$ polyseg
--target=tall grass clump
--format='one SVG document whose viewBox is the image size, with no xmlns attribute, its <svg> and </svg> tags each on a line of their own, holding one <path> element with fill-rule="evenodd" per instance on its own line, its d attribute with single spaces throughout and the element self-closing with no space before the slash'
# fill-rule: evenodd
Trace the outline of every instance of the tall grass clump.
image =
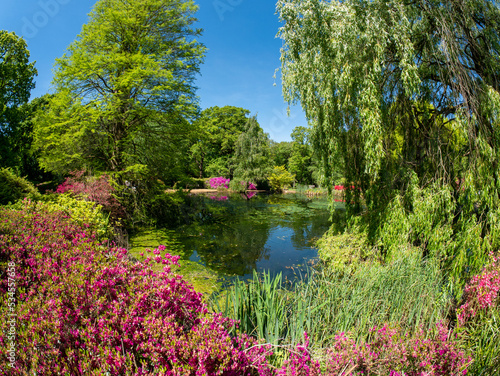
<svg viewBox="0 0 500 376">
<path fill-rule="evenodd" d="M 240 322 L 239 330 L 257 338 L 263 338 L 277 348 L 287 348 L 310 340 L 315 359 L 321 359 L 323 375 L 390 375 L 450 375 L 465 371 L 471 360 L 460 350 L 451 332 L 444 323 L 452 308 L 452 298 L 444 288 L 444 277 L 437 266 L 418 257 L 412 257 L 385 265 L 374 263 L 363 263 L 354 268 L 342 271 L 325 268 L 315 270 L 309 279 L 298 282 L 291 288 L 285 289 L 281 282 L 281 274 L 272 278 L 268 272 L 261 275 L 255 273 L 249 283 L 238 281 L 228 289 L 224 298 L 218 297 L 218 307 L 224 315 Z M 278 350 L 278 360 L 286 359 L 289 353 L 284 353 L 280 359 Z"/>
<path fill-rule="evenodd" d="M 239 281 L 227 290 L 222 311 L 225 315 L 241 322 L 240 329 L 248 334 L 265 339 L 274 344 L 279 343 L 294 344 L 304 340 L 303 333 L 307 332 L 315 347 L 325 347 L 334 343 L 336 333 L 348 332 L 356 338 L 365 340 L 369 339 L 371 328 L 389 323 L 396 325 L 405 333 L 410 334 L 420 329 L 429 330 L 447 317 L 452 305 L 452 299 L 443 288 L 444 284 L 443 277 L 438 268 L 432 264 L 414 258 L 385 265 L 370 263 L 361 264 L 354 270 L 332 271 L 325 268 L 314 271 L 309 279 L 296 284 L 290 292 L 282 287 L 280 274 L 273 278 L 266 272 L 261 276 L 254 272 L 253 279 L 247 284 Z"/>
<path fill-rule="evenodd" d="M 444 280 L 441 271 L 431 263 L 422 261 L 417 258 L 411 258 L 384 265 L 376 263 L 362 263 L 352 272 L 348 269 L 341 271 L 318 270 L 311 279 L 298 285 L 296 289 L 296 293 L 291 326 L 306 330 L 316 345 L 323 346 L 331 344 L 336 332 L 349 332 L 357 338 L 368 338 L 371 328 L 389 323 L 396 325 L 405 332 L 410 333 L 420 328 L 429 329 L 445 318 L 451 309 L 452 299 L 444 288 Z"/>
<path fill-rule="evenodd" d="M 232 317 L 238 320 L 240 330 L 254 337 L 265 339 L 267 343 L 278 345 L 284 338 L 287 334 L 287 324 L 289 303 L 287 291 L 283 289 L 281 272 L 273 278 L 269 273 L 265 273 L 261 276 L 254 270 L 252 279 L 247 283 L 239 279 L 227 290 L 224 299 L 213 300 L 214 307 L 226 317 Z"/>
</svg>

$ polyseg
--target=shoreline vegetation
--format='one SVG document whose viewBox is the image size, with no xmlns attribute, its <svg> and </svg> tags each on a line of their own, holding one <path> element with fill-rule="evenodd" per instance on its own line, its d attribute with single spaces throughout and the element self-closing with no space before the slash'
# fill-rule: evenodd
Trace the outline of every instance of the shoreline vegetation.
<svg viewBox="0 0 500 376">
<path fill-rule="evenodd" d="M 115 375 L 144 373 L 154 375 L 162 370 L 188 376 L 206 368 L 206 376 L 233 369 L 236 375 L 254 374 L 276 376 L 287 375 L 299 370 L 305 375 L 414 374 L 446 375 L 493 374 L 498 368 L 498 353 L 500 333 L 497 326 L 500 283 L 500 261 L 492 253 L 490 264 L 466 285 L 463 299 L 458 301 L 446 287 L 446 277 L 435 260 L 423 258 L 410 249 L 392 262 L 381 262 L 374 251 L 369 252 L 365 239 L 355 234 L 328 232 L 318 241 L 321 262 L 311 269 L 309 277 L 291 286 L 284 283 L 280 275 L 254 274 L 252 280 L 236 282 L 221 289 L 214 280 L 215 275 L 193 263 L 182 264 L 179 245 L 172 241 L 168 231 L 147 233 L 132 242 L 128 251 L 109 245 L 110 223 L 101 206 L 65 192 L 72 180 L 58 187 L 59 192 L 45 197 L 37 194 L 27 182 L 24 189 L 33 197 L 0 208 L 0 254 L 2 262 L 14 263 L 18 271 L 30 265 L 30 275 L 16 274 L 16 309 L 21 313 L 18 323 L 24 322 L 29 314 L 31 324 L 17 327 L 16 344 L 27 350 L 16 358 L 12 375 L 23 375 L 26 370 L 37 368 L 48 374 L 64 372 L 74 373 L 75 364 Z M 171 317 L 152 326 L 140 324 L 136 318 L 159 317 Z M 99 360 L 104 350 L 110 360 L 105 367 Z M 168 355 L 180 347 L 186 349 L 172 360 Z M 47 338 L 47 347 L 40 347 L 34 338 Z M 138 278 L 147 277 L 149 286 L 136 285 Z M 122 329 L 134 327 L 134 336 L 124 335 Z M 147 348 L 144 344 L 154 339 L 156 345 Z M 46 357 L 45 348 L 52 348 L 52 356 Z M 7 292 L 6 280 L 2 280 L 1 290 Z M 7 345 L 7 337 L 0 337 L 1 345 Z M 51 319 L 44 322 L 45 313 L 50 311 Z M 118 353 L 111 350 L 116 343 L 120 344 Z M 159 330 L 167 336 L 153 334 Z M 216 347 L 213 337 L 221 341 Z M 57 327 L 46 324 L 57 321 Z M 4 352 L 1 361 L 8 361 Z M 157 352 L 163 347 L 167 353 Z M 79 189 L 75 183 L 70 189 Z"/>
<path fill-rule="evenodd" d="M 152 246 L 142 256 L 142 260 L 130 259 L 127 251 L 100 245 L 96 231 L 98 224 L 79 226 L 71 216 L 50 208 L 51 204 L 26 200 L 0 210 L 0 246 L 3 256 L 15 261 L 18 269 L 27 262 L 33 265 L 31 271 L 38 281 L 35 285 L 31 275 L 18 275 L 18 309 L 30 315 L 32 324 L 20 327 L 17 334 L 18 344 L 28 350 L 16 360 L 18 375 L 35 366 L 48 372 L 71 372 L 74 361 L 81 365 L 98 364 L 96 355 L 80 353 L 77 359 L 64 354 L 97 345 L 88 336 L 88 332 L 104 326 L 107 339 L 98 341 L 111 344 L 121 337 L 119 328 L 128 326 L 138 317 L 147 318 L 151 314 L 135 302 L 144 287 L 123 290 L 137 272 L 154 282 L 149 288 L 150 302 L 167 302 L 178 321 L 162 321 L 162 331 L 173 324 L 173 334 L 177 325 L 182 325 L 188 332 L 167 345 L 162 336 L 154 340 L 171 351 L 181 345 L 188 350 L 178 364 L 151 361 L 162 357 L 153 346 L 144 354 L 141 343 L 154 335 L 140 325 L 133 330 L 146 330 L 138 342 L 122 337 L 124 344 L 120 352 L 111 356 L 111 373 L 131 374 L 139 369 L 148 369 L 155 374 L 165 367 L 187 375 L 204 367 L 211 370 L 205 374 L 212 375 L 231 359 L 237 362 L 230 366 L 242 375 L 260 368 L 259 374 L 280 375 L 295 369 L 309 370 L 310 374 L 337 375 L 349 368 L 353 371 L 370 370 L 379 374 L 393 369 L 426 372 L 436 375 L 464 374 L 472 359 L 461 346 L 460 337 L 453 333 L 448 317 L 456 309 L 450 296 L 443 295 L 443 278 L 438 267 L 413 256 L 385 266 L 367 263 L 341 269 L 325 264 L 314 272 L 312 277 L 290 290 L 284 286 L 279 275 L 273 278 L 255 273 L 249 283 L 239 282 L 206 300 L 179 276 L 174 276 L 179 257 L 168 254 L 169 248 L 175 249 L 175 244 Z M 24 344 L 32 334 L 48 339 L 46 345 L 58 349 L 51 358 L 44 358 L 35 340 L 35 346 Z M 202 325 L 218 326 L 217 333 L 206 329 L 196 348 L 187 345 L 192 335 L 199 335 L 195 317 L 203 318 Z M 53 318 L 59 317 L 59 329 L 36 325 L 48 304 Z M 463 328 L 481 312 L 467 311 L 466 304 L 476 304 L 471 300 L 459 307 Z M 71 328 L 72 335 L 65 340 L 62 347 L 50 344 L 64 328 Z M 206 336 L 231 339 L 223 348 L 217 347 Z M 137 368 L 130 362 L 137 354 L 142 354 L 143 366 Z M 121 312 L 118 316 L 106 314 L 102 304 Z M 71 304 L 82 299 L 86 302 L 82 310 Z M 166 285 L 173 295 L 169 298 L 161 292 Z M 47 238 L 39 239 L 32 234 L 46 232 Z M 77 325 L 63 317 L 75 317 L 81 324 Z M 217 355 L 204 358 L 203 351 Z M 196 368 L 187 366 L 196 358 Z M 95 309 L 101 313 L 97 316 L 89 314 Z M 237 330 L 231 320 L 239 321 Z M 493 269 L 499 267 L 495 258 Z M 482 309 L 487 314 L 488 305 Z M 83 276 L 78 270 L 86 270 Z"/>
<path fill-rule="evenodd" d="M 195 0 L 97 0 L 79 34 L 55 63 L 51 93 L 29 100 L 37 72 L 26 41 L 11 31 L 0 31 L 0 375 L 205 376 L 496 376 L 500 374 L 500 8 L 498 1 L 470 0 L 417 1 L 387 0 L 277 0 L 276 10 L 279 26 L 282 95 L 287 104 L 302 106 L 308 126 L 294 126 L 289 141 L 274 142 L 248 109 L 227 105 L 201 109 L 196 80 L 209 49 L 202 42 Z M 313 209 L 316 197 L 328 194 L 331 227 L 317 242 L 321 261 L 309 270 L 306 277 L 291 285 L 281 274 L 254 273 L 251 279 L 220 287 L 209 270 L 180 259 L 184 251 L 171 234 L 197 219 L 218 225 L 225 210 L 236 219 L 228 192 L 237 192 L 255 222 L 233 221 L 230 232 L 252 236 L 244 241 L 267 261 L 266 242 L 272 230 L 254 197 L 258 191 L 306 195 L 301 205 Z M 214 241 L 223 227 L 215 227 L 209 237 L 197 227 L 191 235 L 206 243 L 211 267 L 227 263 L 238 272 L 252 269 L 256 259 L 235 246 L 229 235 L 222 246 Z M 322 226 L 297 221 L 289 241 L 298 243 Z M 305 208 L 279 207 L 270 197 L 271 214 L 286 221 Z M 198 194 L 208 194 L 214 206 L 204 205 Z M 235 249 L 240 258 L 227 257 Z M 262 236 L 253 228 L 262 225 Z"/>
</svg>

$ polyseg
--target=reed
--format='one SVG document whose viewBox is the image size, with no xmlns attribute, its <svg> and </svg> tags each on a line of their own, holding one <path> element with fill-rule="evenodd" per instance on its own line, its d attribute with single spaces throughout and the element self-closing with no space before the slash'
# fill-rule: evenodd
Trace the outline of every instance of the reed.
<svg viewBox="0 0 500 376">
<path fill-rule="evenodd" d="M 429 329 L 447 316 L 452 304 L 452 299 L 444 289 L 443 276 L 438 268 L 428 263 L 410 259 L 398 261 L 389 265 L 365 264 L 357 267 L 355 271 L 331 272 L 325 269 L 314 271 L 312 277 L 296 284 L 292 290 L 284 290 L 280 274 L 272 279 L 268 272 L 260 275 L 254 272 L 253 279 L 247 284 L 239 280 L 225 293 L 223 310 L 219 305 L 217 309 L 226 316 L 240 321 L 240 330 L 255 337 L 265 339 L 268 343 L 285 345 L 301 343 L 304 339 L 303 334 L 306 331 L 311 339 L 312 346 L 318 348 L 328 347 L 334 343 L 335 335 L 340 332 L 350 332 L 353 337 L 359 340 L 367 340 L 373 327 L 383 325 L 388 322 L 399 327 L 407 334 L 413 333 L 420 328 Z"/>
</svg>

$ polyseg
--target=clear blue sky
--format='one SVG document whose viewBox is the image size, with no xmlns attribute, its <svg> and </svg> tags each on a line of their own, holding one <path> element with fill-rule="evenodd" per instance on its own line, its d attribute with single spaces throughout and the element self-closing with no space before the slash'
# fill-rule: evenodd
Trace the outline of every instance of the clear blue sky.
<svg viewBox="0 0 500 376">
<path fill-rule="evenodd" d="M 273 78 L 276 69 L 280 67 L 280 54 L 281 40 L 276 37 L 279 26 L 274 0 L 197 0 L 200 7 L 198 14 L 199 25 L 204 31 L 201 41 L 208 49 L 204 63 L 201 67 L 201 75 L 197 78 L 198 93 L 202 110 L 209 107 L 230 105 L 245 108 L 258 115 L 258 121 L 274 141 L 288 141 L 293 128 L 298 125 L 306 126 L 306 121 L 301 108 L 293 108 L 290 117 L 286 116 L 286 105 L 281 94 L 280 72 Z M 14 32 L 27 40 L 29 50 L 39 72 L 32 98 L 51 91 L 52 71 L 55 59 L 62 56 L 66 48 L 76 37 L 96 1 L 92 0 L 1 0 L 0 29 Z"/>
</svg>

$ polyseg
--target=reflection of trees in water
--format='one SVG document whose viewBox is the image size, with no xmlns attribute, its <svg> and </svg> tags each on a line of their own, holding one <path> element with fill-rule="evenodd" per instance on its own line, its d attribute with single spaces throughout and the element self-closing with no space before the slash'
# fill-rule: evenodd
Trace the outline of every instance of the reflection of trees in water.
<svg viewBox="0 0 500 376">
<path fill-rule="evenodd" d="M 220 225 L 209 230 L 213 234 L 211 241 L 199 246 L 197 250 L 201 258 L 206 265 L 215 270 L 223 273 L 230 274 L 242 275 L 250 273 L 256 266 L 256 262 L 263 257 L 269 257 L 266 253 L 265 245 L 269 236 L 271 226 L 270 223 L 254 226 L 243 218 L 236 218 L 227 225 Z"/>
<path fill-rule="evenodd" d="M 281 227 L 289 228 L 294 231 L 291 239 L 293 246 L 298 249 L 312 246 L 311 240 L 322 236 L 327 230 L 329 226 L 329 213 L 325 202 L 325 207 L 315 205 L 311 207 L 313 203 L 321 202 L 317 199 L 312 199 L 302 196 L 291 198 L 290 199 L 282 196 L 277 196 L 269 199 L 268 202 L 275 206 L 274 211 L 279 214 L 273 220 L 278 220 Z"/>
<path fill-rule="evenodd" d="M 329 214 L 319 210 L 310 209 L 312 215 L 308 215 L 307 217 L 296 216 L 292 217 L 292 220 L 284 226 L 291 228 L 293 232 L 291 239 L 293 246 L 298 249 L 313 246 L 310 240 L 321 237 L 327 230 L 329 226 Z"/>
<path fill-rule="evenodd" d="M 328 210 L 309 209 L 310 200 L 293 198 L 294 199 L 272 196 L 258 196 L 248 200 L 233 196 L 227 201 L 219 201 L 207 199 L 201 209 L 199 220 L 181 230 L 187 250 L 196 250 L 200 258 L 207 266 L 216 271 L 225 274 L 243 275 L 251 273 L 260 259 L 270 259 L 269 249 L 265 248 L 272 228 L 279 226 L 293 229 L 292 243 L 295 248 L 300 249 L 310 246 L 310 239 L 321 236 L 328 229 Z"/>
<path fill-rule="evenodd" d="M 218 201 L 206 202 L 204 210 L 203 220 L 189 226 L 188 232 L 195 235 L 188 237 L 186 246 L 196 250 L 202 261 L 213 270 L 226 274 L 244 275 L 250 273 L 255 267 L 259 259 L 269 257 L 264 247 L 268 239 L 272 223 L 268 220 L 257 222 L 251 213 L 265 210 L 264 202 L 254 202 L 233 198 L 228 201 Z"/>
</svg>

